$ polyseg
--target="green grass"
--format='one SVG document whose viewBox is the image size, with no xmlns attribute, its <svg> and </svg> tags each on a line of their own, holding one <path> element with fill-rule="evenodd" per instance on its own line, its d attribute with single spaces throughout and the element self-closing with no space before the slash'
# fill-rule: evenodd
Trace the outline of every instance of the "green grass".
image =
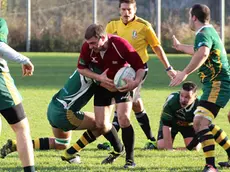
<svg viewBox="0 0 230 172">
<path fill-rule="evenodd" d="M 51 128 L 46 118 L 46 114 L 47 106 L 53 94 L 57 92 L 72 73 L 76 67 L 78 54 L 56 53 L 24 53 L 31 58 L 35 66 L 34 77 L 21 77 L 21 69 L 19 64 L 9 63 L 11 73 L 15 80 L 17 86 L 24 99 L 23 104 L 29 120 L 31 128 L 31 134 L 33 138 L 52 136 Z M 198 152 L 180 151 L 143 151 L 143 146 L 147 141 L 133 114 L 132 117 L 132 122 L 135 129 L 135 160 L 137 167 L 132 171 L 151 171 L 160 172 L 172 171 L 185 172 L 197 172 L 202 170 L 204 165 L 204 160 L 202 151 Z M 107 156 L 108 151 L 100 151 L 95 148 L 97 144 L 104 141 L 103 136 L 96 141 L 85 148 L 81 153 L 82 164 L 69 164 L 61 161 L 60 156 L 63 151 L 35 151 L 36 171 L 58 172 L 65 171 L 71 172 L 82 171 L 124 171 L 123 166 L 125 161 L 124 157 L 120 158 L 112 165 L 100 165 L 101 161 Z M 176 87 L 168 87 L 169 79 L 160 61 L 154 55 L 149 62 L 149 74 L 142 91 L 142 97 L 144 101 L 145 108 L 149 116 L 153 134 L 157 136 L 158 125 L 163 103 L 166 97 L 173 91 L 180 89 L 180 86 Z M 20 162 L 17 153 L 12 153 L 6 159 L 0 160 L 0 171 L 21 171 Z M 174 68 L 179 70 L 184 68 L 189 61 L 191 57 L 182 55 L 169 55 L 169 59 Z M 224 129 L 226 133 L 230 133 L 230 128 L 227 119 L 227 113 L 230 108 L 229 103 L 226 108 L 221 111 L 215 122 Z M 3 126 L 0 141 L 0 145 L 4 144 L 8 138 L 15 138 L 14 134 L 3 119 Z M 216 157 L 217 161 L 225 161 L 227 157 L 224 151 L 218 146 L 216 146 Z M 71 143 L 74 143 L 84 131 L 74 131 Z M 181 136 L 177 136 L 174 147 L 179 147 L 184 146 Z M 196 72 L 187 79 L 194 81 L 201 87 Z M 93 105 L 91 100 L 83 110 L 93 111 Z M 221 170 L 226 172 L 229 170 Z"/>
</svg>

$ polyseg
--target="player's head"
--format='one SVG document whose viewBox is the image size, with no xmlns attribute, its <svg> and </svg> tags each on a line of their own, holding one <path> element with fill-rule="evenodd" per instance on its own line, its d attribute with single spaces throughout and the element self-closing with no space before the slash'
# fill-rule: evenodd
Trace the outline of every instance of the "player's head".
<svg viewBox="0 0 230 172">
<path fill-rule="evenodd" d="M 104 45 L 107 40 L 107 36 L 105 30 L 103 26 L 99 24 L 92 24 L 86 29 L 85 34 L 85 38 L 87 43 L 89 44 L 89 48 L 92 49 L 97 52 L 101 51 L 105 49 Z"/>
<path fill-rule="evenodd" d="M 182 107 L 186 107 L 190 105 L 196 100 L 197 96 L 197 85 L 194 83 L 190 81 L 186 82 L 182 85 L 182 87 L 180 91 L 180 103 Z"/>
<path fill-rule="evenodd" d="M 136 0 L 119 0 L 119 5 L 121 18 L 124 24 L 126 24 L 134 19 L 136 12 Z"/>
<path fill-rule="evenodd" d="M 195 22 L 199 22 L 203 24 L 208 24 L 210 20 L 210 11 L 209 7 L 203 4 L 195 4 L 190 10 L 189 24 L 191 29 L 194 30 L 195 30 Z"/>
</svg>

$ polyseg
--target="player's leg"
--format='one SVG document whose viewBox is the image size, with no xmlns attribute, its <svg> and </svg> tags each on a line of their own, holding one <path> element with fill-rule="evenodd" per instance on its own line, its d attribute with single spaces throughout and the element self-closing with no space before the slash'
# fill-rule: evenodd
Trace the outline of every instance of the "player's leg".
<svg viewBox="0 0 230 172">
<path fill-rule="evenodd" d="M 214 137 L 212 133 L 209 128 L 209 126 L 213 118 L 214 119 L 217 115 L 217 114 L 219 111 L 220 107 L 212 103 L 205 101 L 201 101 L 199 106 L 198 106 L 196 111 L 194 112 L 195 116 L 193 121 L 194 125 L 194 129 L 200 142 L 202 146 L 205 157 L 206 163 L 204 170 L 205 171 L 211 168 L 212 169 L 216 168 L 215 165 L 215 157 L 214 153 L 215 147 L 215 142 Z"/>
<path fill-rule="evenodd" d="M 133 106 L 132 108 L 135 114 L 137 120 L 139 124 L 146 136 L 153 145 L 156 145 L 156 140 L 152 133 L 148 116 L 144 108 L 144 105 L 140 95 L 141 88 L 144 83 L 145 80 L 147 76 L 148 67 L 146 63 L 145 66 L 145 75 L 142 81 L 136 89 L 135 88 L 133 102 Z M 150 143 L 150 147 L 152 146 Z"/>
<path fill-rule="evenodd" d="M 83 130 L 87 129 L 87 131 L 83 133 L 81 137 L 69 148 L 65 151 L 64 155 L 65 156 L 61 158 L 64 160 L 70 159 L 70 157 L 72 157 L 76 154 L 80 152 L 85 146 L 91 143 L 96 140 L 96 138 L 102 134 L 102 132 L 96 128 L 95 117 L 94 113 L 90 112 L 83 112 L 84 114 L 84 118 L 80 124 L 79 127 L 76 128 L 76 130 Z M 81 112 L 76 112 L 76 117 L 78 113 L 83 113 Z"/>
<path fill-rule="evenodd" d="M 228 138 L 226 133 L 218 126 L 214 124 L 211 124 L 209 127 L 214 136 L 215 141 L 226 151 L 228 157 L 228 161 L 226 162 L 219 162 L 218 164 L 222 167 L 230 167 L 230 140 Z"/>
<path fill-rule="evenodd" d="M 180 131 L 183 137 L 184 141 L 184 143 L 187 149 L 188 149 L 189 146 L 193 140 L 196 136 L 193 126 L 189 126 L 185 127 L 181 127 Z M 201 145 L 198 141 L 198 139 L 196 143 L 194 146 L 193 146 L 191 150 L 194 150 L 199 151 L 201 147 Z"/>
<path fill-rule="evenodd" d="M 100 87 L 98 87 L 96 92 L 94 96 L 94 109 L 95 115 L 96 127 L 101 130 L 105 138 L 110 142 L 114 149 L 114 153 L 113 151 L 106 159 L 102 161 L 102 165 L 103 164 L 113 163 L 116 158 L 123 154 L 124 150 L 123 146 L 118 136 L 118 134 L 115 128 L 111 123 L 110 121 L 110 117 L 112 112 L 113 107 L 112 102 L 112 97 L 113 99 L 115 93 L 113 93 L 104 88 Z"/>
<path fill-rule="evenodd" d="M 229 82 L 219 81 L 214 81 L 211 83 L 204 83 L 203 89 L 203 93 L 200 99 L 199 105 L 194 113 L 195 114 L 194 123 L 194 128 L 199 140 L 202 144 L 203 150 L 205 156 L 206 164 L 207 164 L 204 169 L 204 171 L 208 171 L 211 169 L 215 170 L 215 140 L 212 132 L 210 131 L 209 126 L 211 123 L 212 119 L 214 119 L 217 115 L 220 109 L 224 107 L 228 102 L 230 98 L 230 86 Z"/>
<path fill-rule="evenodd" d="M 34 157 L 33 148 L 31 140 L 29 125 L 27 118 L 25 116 L 24 110 L 21 103 L 17 105 L 7 109 L 2 110 L 1 112 L 4 117 L 10 125 L 16 135 L 16 141 L 18 142 L 17 146 L 17 150 L 19 155 L 20 160 L 21 160 L 24 171 L 35 171 L 34 166 Z"/>
</svg>

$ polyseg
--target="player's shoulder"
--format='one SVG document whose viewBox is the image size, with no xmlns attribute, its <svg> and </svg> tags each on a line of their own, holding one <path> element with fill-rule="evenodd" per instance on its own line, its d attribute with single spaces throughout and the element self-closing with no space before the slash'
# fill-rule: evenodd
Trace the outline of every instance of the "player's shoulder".
<svg viewBox="0 0 230 172">
<path fill-rule="evenodd" d="M 120 22 L 120 18 L 116 17 L 118 18 L 112 18 L 107 24 L 107 25 L 116 24 Z"/>
<path fill-rule="evenodd" d="M 142 24 L 147 27 L 152 27 L 151 23 L 144 19 L 140 17 L 137 17 L 135 21 L 138 23 Z"/>
<path fill-rule="evenodd" d="M 175 92 L 174 92 L 170 94 L 167 98 L 167 100 L 168 104 L 172 104 L 176 103 L 179 99 L 179 95 L 180 95 L 179 91 Z"/>
</svg>

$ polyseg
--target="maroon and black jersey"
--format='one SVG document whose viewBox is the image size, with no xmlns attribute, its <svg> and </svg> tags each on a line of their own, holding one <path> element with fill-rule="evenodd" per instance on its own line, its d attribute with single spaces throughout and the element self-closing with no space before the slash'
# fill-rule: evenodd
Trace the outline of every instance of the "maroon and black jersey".
<svg viewBox="0 0 230 172">
<path fill-rule="evenodd" d="M 108 35 L 108 48 L 105 52 L 103 56 L 101 56 L 100 52 L 97 53 L 90 49 L 88 43 L 86 42 L 83 44 L 78 62 L 78 67 L 79 69 L 90 68 L 90 66 L 94 66 L 94 67 L 99 69 L 102 72 L 108 69 L 107 76 L 108 78 L 113 79 L 115 75 L 119 69 L 130 64 L 132 68 L 136 71 L 139 69 L 144 69 L 144 66 L 142 61 L 140 57 L 133 47 L 124 39 L 120 37 L 113 35 Z"/>
</svg>

